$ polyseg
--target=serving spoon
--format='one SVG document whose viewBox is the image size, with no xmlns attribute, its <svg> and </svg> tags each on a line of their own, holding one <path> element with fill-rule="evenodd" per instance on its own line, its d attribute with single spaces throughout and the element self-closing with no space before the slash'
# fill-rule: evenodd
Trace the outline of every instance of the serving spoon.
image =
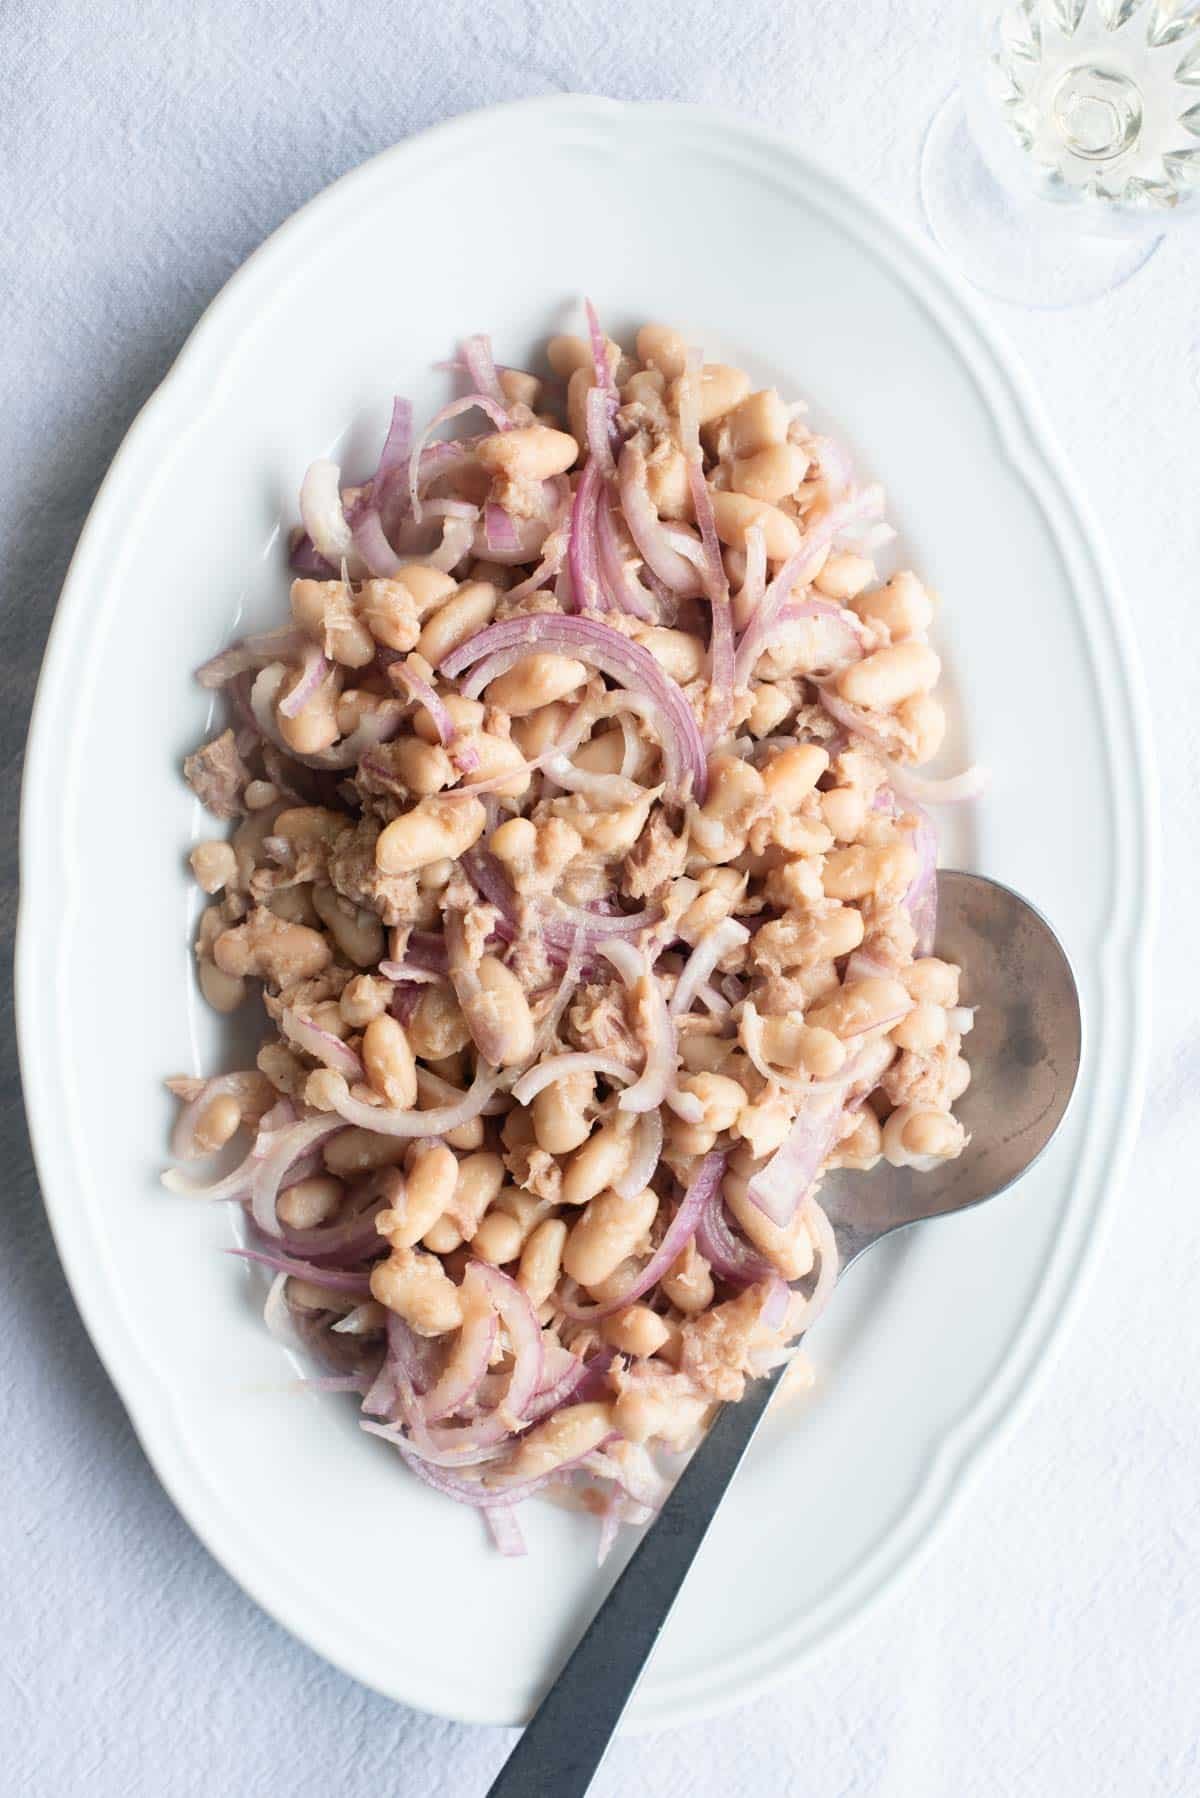
<svg viewBox="0 0 1200 1798">
<path fill-rule="evenodd" d="M 1067 1109 L 1081 1059 L 1082 1031 L 1079 997 L 1068 957 L 1048 923 L 1031 904 L 1006 887 L 979 875 L 944 870 L 938 874 L 938 954 L 964 968 L 962 1003 L 978 1007 L 968 1047 L 973 1080 L 955 1110 L 971 1136 L 963 1155 L 926 1174 L 882 1164 L 868 1175 L 831 1174 L 821 1187 L 821 1203 L 833 1226 L 842 1272 L 878 1239 L 918 1222 L 966 1210 L 1002 1192 L 1032 1166 L 1050 1142 Z M 487 1798 L 585 1798 L 720 1504 L 780 1383 L 786 1365 L 750 1386 L 742 1402 L 724 1406 L 491 1787 Z"/>
</svg>

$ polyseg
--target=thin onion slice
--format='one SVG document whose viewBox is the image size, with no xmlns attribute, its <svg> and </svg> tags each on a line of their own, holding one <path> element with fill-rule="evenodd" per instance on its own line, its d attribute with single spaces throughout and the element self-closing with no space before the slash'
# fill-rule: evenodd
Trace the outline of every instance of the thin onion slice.
<svg viewBox="0 0 1200 1798">
<path fill-rule="evenodd" d="M 701 585 L 695 566 L 674 547 L 649 495 L 644 454 L 634 440 L 622 448 L 617 465 L 618 487 L 623 515 L 634 544 L 648 567 L 668 590 L 680 597 L 693 597 L 700 591 Z"/>
<path fill-rule="evenodd" d="M 696 1241 L 701 1253 L 720 1277 L 744 1285 L 751 1285 L 770 1278 L 773 1271 L 771 1264 L 755 1252 L 746 1241 L 735 1234 L 729 1223 L 722 1195 L 721 1182 L 712 1186 L 697 1226 Z"/>
<path fill-rule="evenodd" d="M 658 1248 L 621 1296 L 598 1305 L 580 1306 L 560 1298 L 556 1302 L 561 1310 L 574 1321 L 592 1322 L 601 1320 L 635 1301 L 658 1282 L 694 1237 L 707 1200 L 714 1186 L 719 1187 L 724 1172 L 726 1157 L 718 1151 L 706 1156 L 700 1164 Z"/>
<path fill-rule="evenodd" d="M 315 551 L 335 568 L 344 563 L 349 578 L 360 578 L 367 570 L 355 546 L 352 528 L 345 513 L 340 486 L 341 472 L 337 464 L 323 457 L 310 464 L 302 482 L 299 501 L 302 520 Z"/>
<path fill-rule="evenodd" d="M 462 684 L 463 695 L 474 699 L 497 673 L 534 649 L 556 651 L 575 656 L 651 702 L 657 712 L 664 767 L 664 779 L 671 797 L 683 797 L 689 792 L 701 803 L 707 788 L 707 767 L 704 747 L 691 709 L 679 686 L 665 675 L 649 651 L 597 619 L 544 614 L 514 617 L 488 627 L 442 659 L 441 672 L 453 679 L 473 668 L 474 672 Z"/>
<path fill-rule="evenodd" d="M 548 1086 L 578 1073 L 589 1072 L 615 1082 L 631 1084 L 638 1078 L 634 1070 L 614 1058 L 588 1052 L 569 1052 L 549 1057 L 528 1070 L 512 1087 L 512 1097 L 522 1106 L 529 1104 L 538 1093 Z"/>
<path fill-rule="evenodd" d="M 643 1025 L 646 1050 L 645 1064 L 639 1079 L 622 1093 L 618 1101 L 618 1110 L 635 1113 L 648 1112 L 662 1105 L 677 1064 L 678 1054 L 674 1024 L 667 1007 L 661 983 L 655 978 L 649 955 L 621 937 L 598 942 L 598 952 L 611 963 L 623 979 Z"/>
<path fill-rule="evenodd" d="M 230 1255 L 265 1266 L 290 1278 L 302 1279 L 332 1291 L 351 1295 L 366 1299 L 371 1297 L 368 1274 L 339 1269 L 332 1269 L 280 1254 L 240 1247 L 227 1250 Z"/>
<path fill-rule="evenodd" d="M 678 980 L 670 1002 L 670 1013 L 676 1017 L 686 1014 L 709 976 L 723 957 L 733 949 L 749 940 L 750 931 L 732 918 L 726 918 L 705 936 L 694 948 Z"/>
<path fill-rule="evenodd" d="M 498 1330 L 497 1316 L 488 1291 L 474 1265 L 467 1269 L 461 1288 L 464 1320 L 441 1374 L 420 1402 L 423 1422 L 432 1424 L 460 1410 L 471 1401 L 488 1369 Z"/>
<path fill-rule="evenodd" d="M 251 1179 L 249 1196 L 254 1223 L 262 1234 L 276 1238 L 282 1236 L 282 1226 L 276 1215 L 276 1200 L 287 1175 L 296 1161 L 339 1131 L 342 1126 L 321 1113 L 272 1134 L 270 1150 L 256 1166 Z"/>
<path fill-rule="evenodd" d="M 643 1112 L 638 1116 L 630 1158 L 624 1171 L 612 1183 L 612 1190 L 622 1199 L 631 1200 L 637 1197 L 650 1183 L 659 1165 L 664 1141 L 664 1128 L 661 1107 Z"/>
<path fill-rule="evenodd" d="M 344 1042 L 330 1032 L 321 1029 L 293 1008 L 285 1008 L 280 1015 L 280 1029 L 290 1041 L 324 1065 L 344 1074 L 349 1080 L 362 1080 L 364 1072 L 361 1060 Z"/>
<path fill-rule="evenodd" d="M 890 782 L 895 791 L 902 799 L 918 804 L 958 804 L 977 798 L 985 789 L 989 780 L 988 771 L 975 763 L 957 775 L 943 778 L 926 777 L 890 759 L 885 759 Z"/>
<path fill-rule="evenodd" d="M 506 1076 L 481 1061 L 470 1089 L 459 1097 L 457 1102 L 424 1110 L 398 1110 L 375 1106 L 352 1098 L 342 1079 L 342 1090 L 334 1090 L 332 1109 L 342 1121 L 377 1134 L 408 1138 L 445 1135 L 482 1114 L 488 1103 L 502 1087 Z"/>
</svg>

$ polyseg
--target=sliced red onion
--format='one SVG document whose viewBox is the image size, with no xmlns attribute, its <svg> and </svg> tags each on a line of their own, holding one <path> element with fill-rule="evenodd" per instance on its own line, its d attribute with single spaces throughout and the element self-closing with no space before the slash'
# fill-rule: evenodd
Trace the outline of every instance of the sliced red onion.
<svg viewBox="0 0 1200 1798">
<path fill-rule="evenodd" d="M 842 1114 L 845 1094 L 844 1088 L 804 1098 L 788 1136 L 766 1165 L 752 1176 L 748 1186 L 748 1197 L 774 1223 L 782 1229 L 789 1225 L 833 1148 Z"/>
<path fill-rule="evenodd" d="M 615 476 L 616 469 L 612 448 L 613 421 L 615 416 L 614 397 L 605 387 L 593 386 L 587 392 L 585 402 L 585 429 L 588 454 L 603 478 Z"/>
<path fill-rule="evenodd" d="M 595 518 L 601 590 L 609 599 L 609 608 L 628 613 L 650 622 L 658 621 L 659 612 L 653 597 L 638 579 L 634 566 L 627 560 L 618 536 L 610 495 L 606 489 L 598 495 Z"/>
<path fill-rule="evenodd" d="M 504 508 L 494 503 L 488 503 L 484 508 L 483 523 L 487 551 L 492 557 L 501 552 L 520 550 L 521 545 L 513 519 Z"/>
<path fill-rule="evenodd" d="M 697 990 L 696 997 L 702 1005 L 715 1016 L 725 1016 L 731 1009 L 733 1001 L 721 994 L 710 984 L 704 983 Z"/>
<path fill-rule="evenodd" d="M 475 388 L 507 413 L 508 402 L 499 381 L 490 338 L 487 334 L 480 333 L 469 336 L 462 342 L 461 351 L 464 364 Z"/>
<path fill-rule="evenodd" d="M 274 715 L 274 708 L 279 690 L 289 671 L 282 663 L 272 663 L 260 671 L 253 684 L 249 702 L 257 726 L 264 738 L 289 757 L 307 767 L 322 770 L 340 770 L 356 765 L 363 752 L 397 735 L 403 724 L 403 710 L 399 703 L 387 702 L 369 713 L 352 733 L 331 748 L 312 754 L 302 754 L 290 748 L 280 734 Z"/>
<path fill-rule="evenodd" d="M 475 534 L 474 520 L 458 516 L 446 516 L 441 544 L 433 551 L 425 554 L 422 559 L 425 564 L 446 573 L 452 572 L 457 566 L 473 549 Z"/>
<path fill-rule="evenodd" d="M 249 1192 L 251 1211 L 255 1225 L 264 1235 L 277 1238 L 282 1235 L 282 1226 L 276 1215 L 276 1200 L 281 1187 L 293 1164 L 301 1157 L 340 1131 L 341 1123 L 335 1123 L 326 1115 L 313 1116 L 273 1133 L 269 1151 L 257 1164 L 251 1178 Z"/>
<path fill-rule="evenodd" d="M 861 949 L 856 949 L 849 957 L 845 965 L 843 980 L 847 984 L 867 978 L 886 977 L 894 977 L 895 969 Z"/>
<path fill-rule="evenodd" d="M 813 1325 L 826 1306 L 835 1286 L 839 1268 L 839 1256 L 834 1232 L 824 1211 L 815 1199 L 809 1198 L 806 1202 L 804 1220 L 818 1257 L 818 1275 L 814 1287 L 807 1297 L 802 1315 L 798 1322 L 806 1330 Z"/>
<path fill-rule="evenodd" d="M 518 601 L 539 590 L 560 573 L 567 553 L 569 537 L 569 522 L 554 527 L 544 541 L 542 547 L 542 558 L 538 566 L 528 578 L 510 589 L 506 597 L 510 603 Z"/>
<path fill-rule="evenodd" d="M 444 939 L 436 933 L 413 930 L 409 935 L 405 948 L 405 962 L 444 976 L 447 970 L 447 960 Z"/>
<path fill-rule="evenodd" d="M 621 1199 L 632 1200 L 649 1186 L 661 1159 L 664 1137 L 664 1129 L 661 1108 L 656 1108 L 639 1114 L 635 1128 L 632 1148 L 626 1168 L 612 1183 L 612 1189 Z"/>
<path fill-rule="evenodd" d="M 420 1402 L 423 1421 L 430 1425 L 459 1411 L 471 1401 L 488 1369 L 498 1332 L 497 1316 L 487 1289 L 473 1265 L 468 1268 L 461 1287 L 464 1320 L 439 1378 Z"/>
<path fill-rule="evenodd" d="M 207 689 L 216 689 L 243 673 L 260 668 L 270 662 L 300 654 L 307 648 L 309 641 L 296 626 L 288 626 L 249 636 L 209 660 L 196 670 L 196 680 Z"/>
<path fill-rule="evenodd" d="M 694 1237 L 708 1197 L 714 1186 L 719 1187 L 725 1164 L 725 1156 L 715 1152 L 703 1158 L 658 1248 L 621 1296 L 598 1305 L 580 1306 L 561 1300 L 557 1301 L 561 1310 L 574 1321 L 589 1322 L 598 1321 L 631 1304 L 659 1281 Z"/>
<path fill-rule="evenodd" d="M 541 1387 L 544 1368 L 544 1343 L 540 1324 L 529 1298 L 513 1279 L 488 1263 L 474 1261 L 472 1264 L 506 1330 L 514 1363 L 508 1386 L 497 1408 L 510 1419 L 512 1428 L 525 1419 L 529 1406 Z"/>
<path fill-rule="evenodd" d="M 456 738 L 457 730 L 444 701 L 434 688 L 405 661 L 396 661 L 388 665 L 388 677 L 395 685 L 403 688 L 410 699 L 423 707 L 430 717 L 442 746 L 448 746 Z"/>
<path fill-rule="evenodd" d="M 405 558 L 397 553 L 386 533 L 379 511 L 372 505 L 356 522 L 352 534 L 355 548 L 369 575 L 380 578 L 394 578 L 405 565 Z"/>
<path fill-rule="evenodd" d="M 763 1021 L 751 1000 L 745 1000 L 738 1023 L 738 1037 L 752 1064 L 765 1080 L 793 1096 L 807 1097 L 816 1086 L 831 1083 L 815 1083 L 806 1075 L 798 1075 L 785 1072 L 772 1065 L 765 1051 Z"/>
<path fill-rule="evenodd" d="M 600 468 L 594 460 L 589 460 L 578 481 L 572 505 L 568 546 L 568 562 L 575 605 L 581 611 L 599 611 L 608 609 L 600 583 L 597 540 L 597 510 L 601 500 L 602 480 Z"/>
<path fill-rule="evenodd" d="M 288 563 L 291 573 L 297 577 L 322 580 L 336 579 L 339 571 L 316 551 L 306 531 L 297 526 L 291 534 Z"/>
<path fill-rule="evenodd" d="M 853 466 L 848 450 L 829 437 L 817 436 L 812 439 L 810 447 L 818 464 L 821 479 L 825 483 L 831 498 L 836 500 L 844 497 L 853 482 Z"/>
<path fill-rule="evenodd" d="M 354 1295 L 365 1299 L 371 1297 L 368 1274 L 324 1267 L 284 1255 L 244 1248 L 235 1248 L 225 1251 L 233 1256 L 263 1265 L 289 1277 L 303 1279 L 333 1291 Z"/>
<path fill-rule="evenodd" d="M 788 1285 L 777 1272 L 772 1271 L 764 1282 L 764 1291 L 759 1320 L 761 1327 L 777 1331 L 783 1323 L 787 1313 L 791 1297 Z"/>
<path fill-rule="evenodd" d="M 872 723 L 869 714 L 841 698 L 830 682 L 817 682 L 817 690 L 819 701 L 830 717 L 846 731 L 851 738 L 859 735 L 879 751 L 885 760 L 888 747 L 884 738 Z"/>
<path fill-rule="evenodd" d="M 712 507 L 697 444 L 694 457 L 689 451 L 688 464 L 689 484 L 706 561 L 705 585 L 711 605 L 712 617 L 709 657 L 709 703 L 704 734 L 705 744 L 710 746 L 726 733 L 733 710 L 734 658 L 732 615 L 728 582 L 716 531 Z"/>
<path fill-rule="evenodd" d="M 750 931 L 732 918 L 727 918 L 704 936 L 694 948 L 678 980 L 670 1002 L 670 1011 L 674 1018 L 686 1014 L 690 1009 L 699 991 L 722 958 L 733 949 L 749 940 Z"/>
<path fill-rule="evenodd" d="M 799 548 L 783 565 L 768 587 L 740 641 L 735 655 L 734 684 L 738 689 L 747 685 L 780 613 L 797 587 L 805 585 L 817 571 L 814 565 L 844 524 L 881 498 L 881 488 L 868 488 L 850 499 L 830 507 L 821 518 L 808 528 Z M 829 609 L 841 616 L 843 610 L 830 602 Z"/>
<path fill-rule="evenodd" d="M 382 978 L 397 984 L 437 984 L 443 976 L 428 969 L 414 964 L 384 960 L 378 964 L 377 971 Z"/>
<path fill-rule="evenodd" d="M 384 1183 L 388 1177 L 402 1178 L 395 1169 L 385 1169 L 369 1176 L 352 1191 L 346 1202 L 349 1213 L 331 1223 L 304 1230 L 282 1225 L 282 1239 L 287 1249 L 301 1258 L 314 1263 L 330 1258 L 345 1263 L 353 1263 L 383 1251 L 386 1245 L 376 1229 L 375 1220 L 381 1211 L 390 1207 L 391 1200 Z"/>
<path fill-rule="evenodd" d="M 301 486 L 299 500 L 302 520 L 313 546 L 318 554 L 336 568 L 344 563 L 349 578 L 359 578 L 367 571 L 354 544 L 352 528 L 345 513 L 340 486 L 341 472 L 337 464 L 323 458 L 310 464 Z"/>
<path fill-rule="evenodd" d="M 764 1258 L 755 1252 L 743 1238 L 735 1234 L 728 1220 L 722 1195 L 720 1181 L 712 1186 L 697 1226 L 696 1240 L 699 1250 L 719 1277 L 745 1286 L 769 1279 L 774 1270 Z"/>
<path fill-rule="evenodd" d="M 290 1041 L 324 1065 L 334 1069 L 352 1080 L 361 1080 L 364 1076 L 363 1066 L 359 1057 L 340 1039 L 332 1033 L 319 1028 L 309 1019 L 291 1008 L 285 1008 L 280 1015 L 280 1029 Z"/>
<path fill-rule="evenodd" d="M 544 614 L 518 616 L 489 626 L 442 660 L 442 672 L 454 679 L 473 667 L 475 672 L 461 685 L 465 696 L 475 698 L 495 675 L 534 649 L 556 651 L 573 655 L 644 697 L 657 711 L 664 766 L 664 779 L 671 796 L 683 797 L 688 791 L 702 803 L 708 783 L 704 748 L 691 710 L 679 686 L 665 675 L 648 651 L 597 619 Z"/>
<path fill-rule="evenodd" d="M 765 534 L 761 524 L 755 522 L 746 532 L 746 570 L 739 597 L 742 611 L 751 618 L 761 601 L 766 588 L 767 574 L 767 562 L 765 544 Z"/>
<path fill-rule="evenodd" d="M 622 448 L 618 461 L 618 485 L 623 515 L 633 541 L 647 566 L 669 591 L 681 597 L 696 596 L 701 586 L 695 567 L 672 544 L 648 493 L 644 455 L 635 441 L 631 441 Z"/>
<path fill-rule="evenodd" d="M 527 1555 L 528 1551 L 520 1524 L 515 1514 L 515 1507 L 507 1508 L 492 1507 L 484 1510 L 484 1520 L 493 1544 L 501 1555 L 510 1558 L 518 1558 Z"/>
<path fill-rule="evenodd" d="M 261 1087 L 263 1077 L 256 1071 L 231 1073 L 196 1082 L 196 1089 L 176 1119 L 171 1138 L 171 1153 L 177 1160 L 193 1160 L 212 1152 L 197 1145 L 195 1138 L 196 1129 L 205 1111 L 215 1098 L 228 1095 L 243 1103 L 248 1095 Z"/>
<path fill-rule="evenodd" d="M 589 1072 L 614 1082 L 631 1085 L 637 1078 L 636 1071 L 614 1058 L 588 1052 L 568 1052 L 549 1057 L 528 1070 L 512 1087 L 512 1096 L 520 1106 L 528 1105 L 538 1093 L 548 1086 L 578 1073 Z"/>
<path fill-rule="evenodd" d="M 330 664 L 317 646 L 310 643 L 305 646 L 299 676 L 294 686 L 278 704 L 279 714 L 289 718 L 295 718 L 314 697 L 329 672 Z"/>
<path fill-rule="evenodd" d="M 211 1200 L 242 1200 L 248 1197 L 255 1172 L 290 1126 L 294 1114 L 289 1102 L 282 1101 L 261 1120 L 254 1144 L 245 1159 L 229 1173 L 218 1180 L 207 1184 L 190 1181 L 176 1169 L 168 1169 L 161 1176 L 162 1184 L 173 1194 Z"/>
<path fill-rule="evenodd" d="M 450 403 L 435 414 L 416 441 L 410 454 L 408 472 L 409 500 L 411 512 L 415 521 L 420 522 L 424 514 L 419 490 L 423 454 L 434 432 L 447 422 L 473 409 L 483 409 L 498 432 L 511 429 L 511 421 L 505 407 L 483 393 L 473 393 Z"/>
<path fill-rule="evenodd" d="M 941 778 L 926 777 L 885 757 L 890 781 L 897 794 L 903 799 L 918 804 L 957 804 L 974 799 L 984 791 L 988 783 L 988 775 L 986 770 L 974 764 L 956 776 Z"/>
<path fill-rule="evenodd" d="M 376 1134 L 407 1138 L 445 1135 L 484 1113 L 485 1107 L 501 1087 L 504 1078 L 496 1070 L 481 1062 L 470 1089 L 454 1103 L 425 1110 L 395 1110 L 385 1107 L 377 1107 L 351 1097 L 348 1089 L 334 1094 L 333 1110 L 340 1119 Z"/>
<path fill-rule="evenodd" d="M 587 795 L 601 802 L 600 810 L 613 810 L 647 798 L 647 790 L 638 783 L 617 774 L 598 773 L 576 767 L 565 754 L 554 752 L 542 764 L 547 775 L 563 790 Z"/>
<path fill-rule="evenodd" d="M 599 323 L 597 312 L 591 300 L 585 299 L 584 306 L 589 332 L 589 339 L 592 352 L 595 387 L 606 391 L 615 396 L 616 391 L 614 377 L 610 367 L 607 342 Z"/>
<path fill-rule="evenodd" d="M 936 937 L 938 906 L 937 871 L 937 837 L 931 820 L 923 812 L 917 811 L 917 827 L 912 833 L 912 843 L 917 856 L 917 867 L 912 881 L 904 897 L 903 903 L 916 933 L 916 951 L 921 957 L 932 954 Z"/>
<path fill-rule="evenodd" d="M 622 1093 L 618 1101 L 618 1110 L 636 1113 L 657 1109 L 663 1102 L 678 1060 L 674 1023 L 668 1011 L 661 984 L 655 977 L 649 955 L 623 938 L 603 940 L 597 944 L 598 953 L 609 961 L 621 976 L 644 1025 L 647 1037 L 645 1063 L 639 1079 Z"/>
</svg>

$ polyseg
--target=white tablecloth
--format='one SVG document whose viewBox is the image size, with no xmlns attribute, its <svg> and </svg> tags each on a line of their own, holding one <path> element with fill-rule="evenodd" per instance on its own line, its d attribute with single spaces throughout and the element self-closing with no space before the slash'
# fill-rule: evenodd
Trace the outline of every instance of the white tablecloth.
<svg viewBox="0 0 1200 1798">
<path fill-rule="evenodd" d="M 1028 363 L 1109 535 L 1127 586 L 1153 694 L 1168 832 L 1152 1091 L 1137 1159 L 1099 1275 L 1033 1412 L 1003 1448 L 923 1569 L 860 1628 L 774 1697 L 706 1724 L 615 1747 L 599 1796 L 871 1798 L 1149 1798 L 1200 1791 L 1196 1744 L 1200 1649 L 1200 1405 L 1195 1148 L 1200 1059 L 1195 1017 L 1200 827 L 1196 801 L 1199 512 L 1196 502 L 1200 244 L 1170 240 L 1132 283 L 1090 307 L 1060 313 L 991 308 Z M 953 78 L 952 0 L 742 0 L 705 5 L 442 0 L 437 6 L 283 0 L 93 0 L 89 7 L 11 0 L 0 8 L 8 78 L 0 117 L 3 293 L 0 524 L 6 585 L 6 804 L 11 815 L 18 743 L 38 650 L 74 538 L 108 458 L 211 295 L 268 232 L 335 176 L 414 129 L 489 101 L 563 89 L 718 103 L 787 129 L 911 219 L 922 131 Z M 484 1790 L 512 1734 L 464 1728 L 394 1708 L 333 1671 L 260 1614 L 194 1540 L 154 1481 L 66 1295 L 26 1160 L 13 1074 L 4 1089 L 12 1179 L 1 1203 L 0 1452 L 0 1787 L 37 1794 L 365 1794 L 465 1798 Z"/>
</svg>

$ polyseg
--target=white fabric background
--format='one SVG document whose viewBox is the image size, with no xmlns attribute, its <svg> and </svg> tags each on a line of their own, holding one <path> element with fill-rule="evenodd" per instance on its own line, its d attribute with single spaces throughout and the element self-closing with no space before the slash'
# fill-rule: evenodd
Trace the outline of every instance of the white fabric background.
<svg viewBox="0 0 1200 1798">
<path fill-rule="evenodd" d="M 1163 778 L 1166 867 L 1152 1090 L 1138 1156 L 1098 1278 L 1032 1413 L 999 1454 L 924 1568 L 883 1608 L 773 1698 L 707 1724 L 615 1747 L 596 1792 L 664 1798 L 993 1798 L 1154 1798 L 1200 1790 L 1196 1742 L 1200 1652 L 1200 1394 L 1194 1127 L 1200 1098 L 1195 900 L 1200 864 L 1196 723 L 1200 240 L 1169 241 L 1137 280 L 1096 305 L 1060 314 L 994 308 L 1029 366 L 1108 531 L 1128 587 L 1152 689 Z M 747 0 L 624 6 L 613 0 L 443 0 L 437 7 L 368 0 L 142 0 L 0 0 L 6 100 L 0 111 L 0 455 L 0 566 L 5 586 L 5 896 L 12 925 L 12 831 L 21 739 L 40 646 L 72 544 L 108 458 L 207 302 L 248 252 L 301 202 L 366 156 L 423 125 L 493 100 L 558 90 L 708 101 L 785 128 L 912 219 L 922 130 L 953 78 L 953 0 Z M 0 1788 L 39 1795 L 340 1793 L 462 1798 L 484 1791 L 512 1738 L 391 1708 L 333 1671 L 261 1615 L 190 1536 L 151 1476 L 63 1287 L 29 1166 L 11 1060 L 3 1087 L 11 1179 L 0 1205 L 0 1420 Z M 133 826 L 114 769 L 114 830 Z M 512 195 L 515 242 L 536 199 Z"/>
</svg>

